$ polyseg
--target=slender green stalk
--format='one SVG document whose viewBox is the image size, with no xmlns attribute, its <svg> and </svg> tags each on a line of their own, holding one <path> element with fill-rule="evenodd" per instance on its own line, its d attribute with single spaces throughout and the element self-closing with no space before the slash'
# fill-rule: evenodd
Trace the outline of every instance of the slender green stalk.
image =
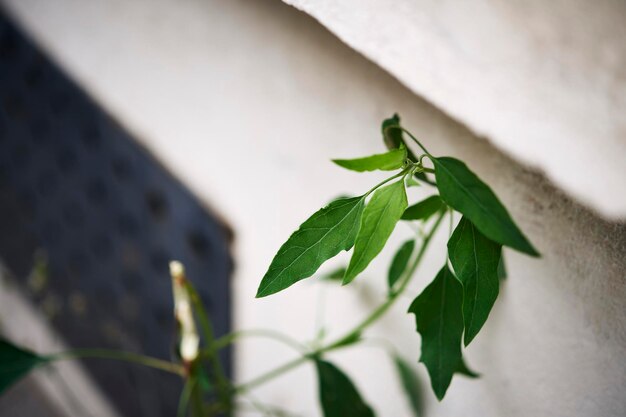
<svg viewBox="0 0 626 417">
<path fill-rule="evenodd" d="M 200 385 L 197 381 L 195 377 L 189 377 L 192 386 L 190 396 L 191 394 L 192 417 L 205 417 L 202 391 Z"/>
<path fill-rule="evenodd" d="M 428 150 L 425 147 L 411 132 L 406 129 L 402 127 L 398 126 L 399 130 L 400 129 L 410 137 L 426 154 L 430 156 L 430 154 Z"/>
<path fill-rule="evenodd" d="M 357 326 L 351 331 L 328 346 L 322 351 L 328 351 L 343 345 L 347 340 L 352 340 L 373 323 L 383 316 L 386 312 L 394 303 L 399 296 L 406 288 L 416 270 L 428 247 L 431 240 L 439 226 L 446 212 L 442 211 L 428 234 L 425 238 L 420 249 L 410 267 L 405 271 L 403 276 L 400 281 L 400 284 L 397 290 L 391 292 L 387 300 L 376 309 Z"/>
<path fill-rule="evenodd" d="M 253 395 L 247 393 L 243 395 L 249 404 L 241 403 L 237 404 L 239 409 L 244 408 L 241 406 L 249 405 L 248 409 L 254 410 L 260 412 L 262 415 L 271 417 L 272 416 L 279 416 L 286 417 L 290 416 L 295 417 L 296 415 L 285 410 L 279 407 L 269 404 L 264 403 L 251 396 Z"/>
<path fill-rule="evenodd" d="M 215 340 L 214 344 L 214 348 L 218 350 L 222 349 L 229 345 L 235 341 L 244 337 L 261 337 L 275 340 L 293 348 L 294 349 L 300 352 L 307 352 L 307 347 L 294 339 L 282 333 L 268 329 L 252 329 L 250 330 L 241 330 L 232 332 L 221 337 Z"/>
<path fill-rule="evenodd" d="M 230 389 L 230 383 L 227 379 L 224 372 L 215 347 L 215 340 L 212 326 L 205 308 L 197 292 L 191 283 L 187 279 L 186 283 L 191 299 L 200 322 L 201 327 L 205 335 L 207 346 L 207 357 L 211 364 L 215 376 L 220 402 L 224 405 L 227 410 L 230 410 L 231 400 Z"/>
<path fill-rule="evenodd" d="M 187 415 L 187 411 L 192 392 L 194 388 L 195 380 L 190 378 L 185 382 L 179 401 L 177 412 L 177 417 L 184 417 Z"/>
<path fill-rule="evenodd" d="M 305 363 L 309 360 L 315 355 L 312 354 L 299 357 L 288 362 L 250 381 L 239 386 L 235 387 L 235 392 L 239 393 L 249 391 L 250 389 L 263 384 Z"/>
<path fill-rule="evenodd" d="M 326 346 L 316 350 L 307 355 L 294 359 L 265 373 L 254 379 L 235 388 L 235 392 L 244 392 L 263 384 L 279 376 L 324 353 L 346 346 L 348 342 L 358 337 L 361 333 L 384 315 L 387 311 L 405 290 L 411 278 L 414 274 L 428 247 L 446 212 L 442 211 L 429 232 L 424 239 L 421 247 L 414 260 L 401 279 L 399 287 L 389 295 L 388 299 L 377 308 L 353 329 Z"/>
<path fill-rule="evenodd" d="M 404 168 L 401 172 L 386 179 L 377 184 L 367 192 L 364 196 L 365 197 L 366 197 L 380 187 L 388 182 L 392 181 L 394 179 L 404 176 L 410 171 L 414 168 L 413 167 L 412 165 L 407 166 L 409 167 Z"/>
<path fill-rule="evenodd" d="M 184 376 L 185 372 L 183 367 L 178 364 L 156 358 L 130 352 L 105 349 L 75 349 L 46 356 L 46 359 L 52 361 L 74 359 L 87 358 L 108 359 L 134 363 L 157 369 L 179 375 Z"/>
</svg>

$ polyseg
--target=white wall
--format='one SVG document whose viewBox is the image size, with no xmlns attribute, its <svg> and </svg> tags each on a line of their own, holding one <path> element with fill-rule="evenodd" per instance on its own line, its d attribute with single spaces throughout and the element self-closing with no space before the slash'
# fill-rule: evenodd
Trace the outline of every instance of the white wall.
<svg viewBox="0 0 626 417">
<path fill-rule="evenodd" d="M 544 256 L 534 260 L 507 250 L 509 276 L 487 326 L 467 351 L 468 362 L 484 376 L 476 382 L 457 377 L 441 405 L 428 393 L 428 416 L 614 416 L 626 414 L 626 323 L 623 302 L 626 296 L 626 228 L 600 219 L 564 196 L 538 174 L 524 169 L 425 101 L 413 95 L 386 73 L 349 49 L 310 18 L 275 0 L 235 1 L 104 0 L 88 2 L 76 0 L 2 0 L 5 5 L 78 81 L 139 137 L 148 148 L 236 229 L 234 286 L 236 324 L 238 328 L 272 327 L 304 340 L 313 336 L 320 286 L 305 281 L 280 294 L 260 300 L 253 299 L 258 284 L 276 250 L 302 220 L 333 197 L 344 192 L 361 192 L 381 177 L 377 174 L 355 174 L 335 168 L 327 159 L 381 151 L 379 122 L 396 110 L 434 154 L 460 156 L 495 189 L 516 220 Z M 388 361 L 380 349 L 364 347 L 331 355 L 353 378 L 381 416 L 409 415 Z M 368 309 L 362 293 L 382 301 L 385 275 L 391 250 L 411 231 L 401 228 L 392 238 L 391 248 L 351 287 L 326 289 L 326 321 L 334 335 L 356 323 Z M 307 366 L 259 390 L 256 396 L 309 416 L 319 415 L 313 370 Z M 237 346 L 237 378 L 241 383 L 293 356 L 289 350 L 267 341 L 248 341 Z M 392 339 L 406 355 L 417 363 L 419 343 L 411 316 L 404 313 L 411 299 L 407 297 L 371 333 Z M 443 261 L 446 231 L 442 231 L 413 285 L 415 293 L 429 282 Z"/>
<path fill-rule="evenodd" d="M 493 0 L 455 1 L 395 0 L 391 2 L 372 0 L 284 0 L 312 15 L 350 46 L 381 66 L 415 92 L 519 160 L 539 169 L 550 179 L 580 201 L 614 219 L 626 218 L 626 193 L 616 193 L 626 176 L 626 41 L 626 2 L 618 0 L 527 0 L 523 1 Z"/>
</svg>

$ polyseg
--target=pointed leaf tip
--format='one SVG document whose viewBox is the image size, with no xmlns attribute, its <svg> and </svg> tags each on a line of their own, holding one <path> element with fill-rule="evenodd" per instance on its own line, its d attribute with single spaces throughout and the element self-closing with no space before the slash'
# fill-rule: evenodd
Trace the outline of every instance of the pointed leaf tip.
<svg viewBox="0 0 626 417">
<path fill-rule="evenodd" d="M 279 249 L 261 282 L 255 298 L 265 297 L 280 291 L 314 274 L 325 261 L 333 257 L 343 250 L 349 250 L 353 245 L 359 226 L 364 207 L 364 197 L 342 198 L 334 201 L 314 214 L 300 226 Z"/>
<path fill-rule="evenodd" d="M 319 395 L 324 417 L 374 417 L 375 415 L 373 411 L 367 403 L 365 403 L 357 389 L 348 376 L 335 366 L 329 362 L 318 359 L 316 362 L 319 384 Z"/>
<path fill-rule="evenodd" d="M 420 333 L 422 340 L 422 350 L 420 362 L 424 363 L 430 376 L 432 388 L 439 400 L 443 399 L 462 356 L 461 345 L 463 330 L 463 315 L 462 311 L 463 295 L 462 285 L 446 265 L 440 271 L 435 278 L 411 304 L 409 312 L 415 314 L 416 322 L 416 330 Z"/>
<path fill-rule="evenodd" d="M 444 208 L 446 206 L 438 195 L 433 195 L 407 208 L 400 219 L 405 220 L 419 220 L 426 221 L 433 215 Z"/>
<path fill-rule="evenodd" d="M 435 175 L 442 200 L 447 204 L 467 217 L 485 236 L 494 241 L 535 257 L 540 255 L 513 221 L 506 209 L 488 185 L 487 185 L 460 160 L 449 157 L 432 158 L 435 169 Z"/>
<path fill-rule="evenodd" d="M 395 284 L 402 275 L 406 268 L 408 264 L 410 257 L 413 252 L 415 245 L 415 240 L 409 240 L 404 242 L 401 246 L 397 251 L 392 260 L 388 274 L 388 287 L 390 291 L 393 288 Z"/>
<path fill-rule="evenodd" d="M 20 348 L 3 339 L 0 339 L 0 394 L 27 374 L 31 370 L 37 366 L 48 361 L 49 359 L 39 356 L 28 350 Z"/>
<path fill-rule="evenodd" d="M 403 181 L 396 182 L 376 190 L 363 212 L 360 228 L 354 246 L 354 250 L 343 281 L 344 285 L 349 283 L 368 266 L 371 261 L 380 253 L 408 204 L 406 195 L 405 186 Z"/>
<path fill-rule="evenodd" d="M 463 217 L 458 224 L 449 240 L 448 245 L 449 258 L 456 275 L 463 285 L 463 311 L 465 331 L 464 336 L 464 342 L 466 346 L 473 340 L 485 323 L 499 293 L 498 265 L 501 254 L 501 245 L 485 237 L 467 218 Z"/>
<path fill-rule="evenodd" d="M 402 168 L 407 158 L 407 151 L 403 144 L 402 146 L 397 149 L 393 149 L 385 153 L 372 155 L 365 157 L 353 159 L 333 159 L 332 162 L 344 168 L 355 171 L 360 172 L 380 170 L 388 171 Z"/>
<path fill-rule="evenodd" d="M 394 354 L 393 358 L 396 370 L 401 382 L 403 390 L 413 413 L 414 417 L 421 417 L 423 414 L 423 407 L 421 383 L 417 373 L 414 371 L 413 367 L 402 358 Z"/>
<path fill-rule="evenodd" d="M 460 374 L 473 379 L 478 378 L 480 378 L 480 374 L 470 369 L 462 358 L 457 368 L 456 373 Z"/>
</svg>

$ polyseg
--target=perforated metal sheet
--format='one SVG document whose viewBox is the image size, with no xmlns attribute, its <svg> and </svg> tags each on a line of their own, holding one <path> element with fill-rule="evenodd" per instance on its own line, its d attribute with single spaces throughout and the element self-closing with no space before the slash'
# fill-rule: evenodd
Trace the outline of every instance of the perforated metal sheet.
<svg viewBox="0 0 626 417">
<path fill-rule="evenodd" d="M 208 307 L 218 335 L 226 333 L 230 325 L 230 300 L 229 277 L 232 267 L 229 251 L 230 231 L 204 208 L 190 192 L 168 173 L 113 120 L 59 70 L 10 23 L 4 15 L 0 15 L 0 258 L 20 280 L 23 290 L 48 316 L 51 324 L 72 346 L 122 348 L 164 358 L 171 358 L 173 323 L 168 260 L 174 258 L 182 261 Z M 181 385 L 178 378 L 136 366 L 94 360 L 86 362 L 87 368 L 124 416 L 174 416 Z M 48 257 L 47 280 L 28 279 L 37 250 L 43 250 Z M 222 356 L 226 368 L 230 369 L 229 351 Z"/>
</svg>

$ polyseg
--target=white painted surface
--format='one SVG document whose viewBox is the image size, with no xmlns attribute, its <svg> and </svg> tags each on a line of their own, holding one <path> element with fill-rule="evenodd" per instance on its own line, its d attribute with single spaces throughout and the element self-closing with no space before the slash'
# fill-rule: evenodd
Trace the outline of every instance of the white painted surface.
<svg viewBox="0 0 626 417">
<path fill-rule="evenodd" d="M 302 220 L 333 197 L 344 192 L 361 192 L 382 177 L 377 174 L 354 174 L 329 165 L 328 159 L 382 151 L 378 123 L 396 110 L 434 153 L 460 156 L 492 186 L 544 257 L 538 260 L 506 251 L 510 273 L 489 323 L 467 352 L 469 364 L 484 375 L 478 382 L 456 377 L 444 401 L 439 405 L 428 392 L 428 416 L 626 416 L 626 323 L 623 303 L 626 298 L 625 226 L 604 222 L 565 197 L 538 174 L 528 172 L 356 54 L 306 16 L 276 1 L 230 1 L 104 0 L 88 2 L 76 0 L 2 0 L 54 57 L 175 173 L 234 227 L 236 270 L 234 287 L 237 328 L 272 327 L 304 340 L 313 336 L 320 287 L 311 282 L 302 282 L 283 293 L 261 300 L 254 300 L 255 290 L 275 251 Z M 387 358 L 379 348 L 363 347 L 330 356 L 350 374 L 381 416 L 409 416 Z M 390 248 L 351 287 L 327 289 L 325 321 L 334 335 L 361 319 L 369 302 L 382 300 L 385 273 L 391 252 L 410 231 L 402 227 L 394 237 Z M 313 370 L 305 367 L 264 387 L 255 395 L 307 416 L 319 415 Z M 237 380 L 244 382 L 294 355 L 270 341 L 245 341 L 237 350 Z M 407 296 L 372 333 L 393 340 L 407 357 L 416 362 L 419 355 L 419 338 L 413 333 L 414 323 L 405 312 L 411 300 Z M 414 283 L 415 293 L 428 283 L 442 263 L 447 229 L 437 239 Z"/>
<path fill-rule="evenodd" d="M 535 0 L 518 2 L 505 0 L 453 1 L 407 0 L 382 1 L 378 0 L 283 0 L 312 15 L 350 46 L 381 66 L 412 90 L 492 142 L 511 156 L 543 171 L 549 178 L 576 198 L 611 218 L 626 218 L 626 193 L 622 192 L 626 176 L 626 2 L 618 0 L 567 0 L 549 1 Z"/>
</svg>

